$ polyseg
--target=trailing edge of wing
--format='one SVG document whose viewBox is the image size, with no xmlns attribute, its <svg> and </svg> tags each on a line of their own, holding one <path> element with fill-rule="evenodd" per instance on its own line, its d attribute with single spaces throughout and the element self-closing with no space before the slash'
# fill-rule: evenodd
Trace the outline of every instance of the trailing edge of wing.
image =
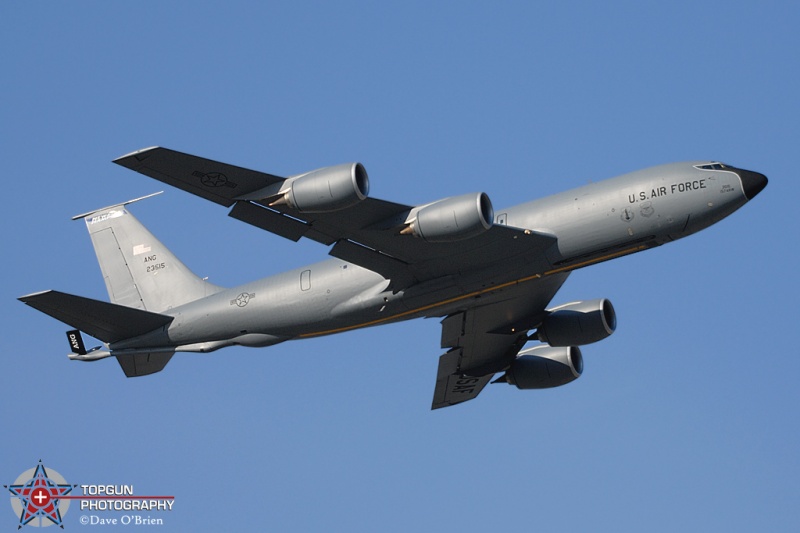
<svg viewBox="0 0 800 533">
<path fill-rule="evenodd" d="M 104 342 L 110 343 L 144 334 L 170 323 L 174 317 L 73 295 L 52 290 L 21 296 L 19 300 L 38 310 Z"/>
</svg>

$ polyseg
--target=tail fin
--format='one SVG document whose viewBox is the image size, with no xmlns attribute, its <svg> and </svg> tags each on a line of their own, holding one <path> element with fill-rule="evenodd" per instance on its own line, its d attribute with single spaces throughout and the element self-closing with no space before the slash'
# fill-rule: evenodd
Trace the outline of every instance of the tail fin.
<svg viewBox="0 0 800 533">
<path fill-rule="evenodd" d="M 90 235 L 111 301 L 120 305 L 155 312 L 161 312 L 217 292 L 220 288 L 197 277 L 135 218 L 124 206 L 155 195 L 150 195 L 73 217 L 73 221 L 83 217 Z"/>
</svg>

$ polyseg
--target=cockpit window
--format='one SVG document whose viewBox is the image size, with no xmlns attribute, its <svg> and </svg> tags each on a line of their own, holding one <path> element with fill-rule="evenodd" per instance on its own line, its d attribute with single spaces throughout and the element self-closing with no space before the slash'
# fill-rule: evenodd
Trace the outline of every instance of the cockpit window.
<svg viewBox="0 0 800 533">
<path fill-rule="evenodd" d="M 713 162 L 713 163 L 702 165 L 697 165 L 694 167 L 700 169 L 705 170 L 726 170 L 726 165 L 718 162 Z"/>
</svg>

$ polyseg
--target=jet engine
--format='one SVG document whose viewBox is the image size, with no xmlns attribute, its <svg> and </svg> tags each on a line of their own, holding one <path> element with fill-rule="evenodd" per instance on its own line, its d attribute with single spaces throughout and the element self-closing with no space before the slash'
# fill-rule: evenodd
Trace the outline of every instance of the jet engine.
<svg viewBox="0 0 800 533">
<path fill-rule="evenodd" d="M 286 180 L 280 191 L 281 196 L 269 205 L 286 205 L 299 211 L 305 213 L 331 212 L 349 207 L 365 199 L 369 191 L 369 182 L 367 173 L 363 165 L 359 163 L 349 163 L 315 170 Z"/>
<path fill-rule="evenodd" d="M 583 361 L 581 352 L 578 347 L 553 347 L 541 345 L 520 352 L 503 377 L 495 382 L 501 382 L 505 381 L 521 390 L 550 388 L 560 386 L 575 380 L 580 376 L 583 370 Z"/>
<path fill-rule="evenodd" d="M 616 317 L 614 309 L 610 301 L 606 299 L 595 299 L 597 300 L 582 301 L 565 304 L 551 310 L 538 329 L 537 334 L 539 340 L 552 346 L 578 346 L 597 342 L 609 336 L 616 330 Z"/>
<path fill-rule="evenodd" d="M 464 195 L 448 198 L 418 208 L 415 217 L 400 233 L 406 235 L 411 234 L 428 242 L 454 242 L 474 237 L 490 229 L 493 224 L 494 216 L 492 204 L 488 196 L 484 193 L 472 193 Z"/>
</svg>

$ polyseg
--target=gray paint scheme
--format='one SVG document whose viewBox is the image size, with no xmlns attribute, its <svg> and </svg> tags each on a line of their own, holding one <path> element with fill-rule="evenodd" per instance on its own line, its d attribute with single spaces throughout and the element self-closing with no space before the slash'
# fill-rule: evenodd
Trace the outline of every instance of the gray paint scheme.
<svg viewBox="0 0 800 533">
<path fill-rule="evenodd" d="M 443 317 L 441 347 L 447 351 L 440 359 L 432 408 L 444 407 L 475 398 L 496 373 L 509 369 L 534 331 L 548 315 L 547 306 L 573 269 L 650 248 L 699 231 L 737 210 L 768 184 L 763 175 L 708 161 L 669 164 L 642 170 L 495 212 L 495 224 L 481 234 L 446 242 L 428 242 L 409 233 L 422 207 L 446 222 L 449 211 L 435 212 L 438 203 L 415 207 L 368 198 L 333 212 L 305 213 L 277 200 L 293 181 L 161 148 L 150 148 L 121 157 L 114 162 L 233 209 L 229 215 L 295 241 L 303 236 L 331 246 L 332 259 L 231 288 L 221 288 L 198 278 L 132 216 L 126 203 L 82 215 L 91 236 L 112 304 L 51 291 L 24 296 L 20 300 L 107 343 L 106 349 L 72 359 L 91 360 L 115 355 L 128 377 L 161 371 L 174 352 L 210 352 L 229 345 L 260 346 L 420 317 Z M 454 210 L 452 226 L 457 228 L 461 211 Z M 326 176 L 326 169 L 297 176 Z"/>
</svg>

